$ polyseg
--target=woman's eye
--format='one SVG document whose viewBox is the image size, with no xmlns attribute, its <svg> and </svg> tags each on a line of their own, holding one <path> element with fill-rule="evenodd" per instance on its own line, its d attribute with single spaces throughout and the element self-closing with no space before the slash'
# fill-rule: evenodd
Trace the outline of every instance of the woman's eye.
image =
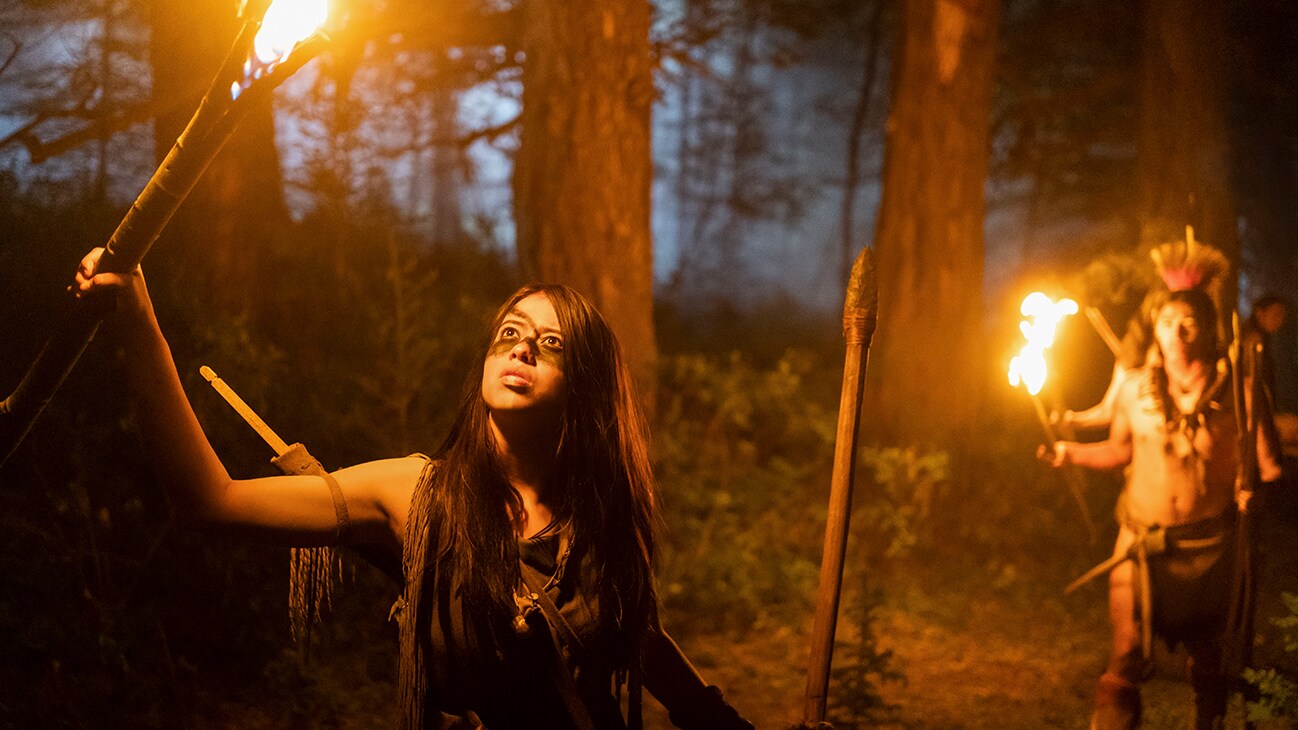
<svg viewBox="0 0 1298 730">
<path fill-rule="evenodd" d="M 506 326 L 501 329 L 500 334 L 500 339 L 515 339 L 518 335 L 517 331 L 514 327 Z"/>
<path fill-rule="evenodd" d="M 555 336 L 551 335 L 543 338 L 541 343 L 548 347 L 558 349 L 562 349 L 563 344 L 561 339 Z"/>
</svg>

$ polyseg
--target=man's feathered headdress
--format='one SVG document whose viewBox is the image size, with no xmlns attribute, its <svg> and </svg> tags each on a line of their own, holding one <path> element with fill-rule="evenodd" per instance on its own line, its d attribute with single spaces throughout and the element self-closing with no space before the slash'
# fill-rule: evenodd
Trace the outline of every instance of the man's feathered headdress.
<svg viewBox="0 0 1298 730">
<path fill-rule="evenodd" d="M 1222 289 L 1230 264 L 1222 252 L 1212 246 L 1195 241 L 1192 227 L 1187 226 L 1186 240 L 1161 244 L 1151 250 L 1150 255 L 1160 277 L 1171 291 L 1199 289 L 1213 297 L 1214 301 L 1220 301 L 1215 292 Z"/>
<path fill-rule="evenodd" d="M 1192 226 L 1186 226 L 1186 240 L 1161 244 L 1150 251 L 1150 256 L 1161 279 L 1171 292 L 1196 289 L 1208 295 L 1217 309 L 1220 337 L 1226 337 L 1225 325 L 1233 309 L 1225 299 L 1225 287 L 1231 264 L 1224 254 L 1214 247 L 1195 240 Z"/>
<path fill-rule="evenodd" d="M 1205 243 L 1194 241 L 1194 227 L 1185 226 L 1185 239 L 1157 245 L 1148 255 L 1154 260 L 1154 268 L 1169 291 L 1183 291 L 1193 287 L 1211 297 L 1218 308 L 1219 317 L 1228 310 L 1221 308 L 1225 277 L 1232 266 L 1223 253 Z"/>
</svg>

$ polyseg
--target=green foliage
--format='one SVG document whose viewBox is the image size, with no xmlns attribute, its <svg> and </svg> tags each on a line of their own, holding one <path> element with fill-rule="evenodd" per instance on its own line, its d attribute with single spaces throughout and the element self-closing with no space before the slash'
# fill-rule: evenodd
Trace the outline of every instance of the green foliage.
<svg viewBox="0 0 1298 730">
<path fill-rule="evenodd" d="M 661 373 L 659 417 L 655 432 L 658 477 L 668 533 L 661 560 L 661 587 L 674 625 L 701 631 L 729 630 L 739 633 L 758 623 L 804 626 L 815 590 L 822 550 L 837 414 L 824 386 L 838 375 L 805 351 L 790 350 L 769 366 L 756 366 L 736 353 L 712 356 L 685 354 L 666 357 Z M 878 567 L 903 556 L 926 534 L 933 500 L 949 472 L 948 455 L 901 449 L 862 448 L 859 461 L 872 482 L 858 489 L 852 527 L 855 542 L 842 604 L 833 693 L 838 723 L 872 722 L 889 716 L 893 709 L 881 699 L 880 684 L 904 679 L 892 666 L 892 653 L 879 649 L 873 624 L 884 594 L 871 579 Z"/>
<path fill-rule="evenodd" d="M 1258 699 L 1247 702 L 1247 716 L 1250 721 L 1298 720 L 1298 682 L 1274 668 L 1259 669 L 1250 667 L 1243 671 L 1244 680 L 1256 688 Z M 1273 618 L 1271 622 L 1282 630 L 1284 651 L 1289 654 L 1298 653 L 1298 595 L 1286 592 L 1281 595 L 1288 615 Z"/>
<path fill-rule="evenodd" d="M 655 432 L 657 471 L 668 538 L 661 559 L 661 583 L 665 603 L 680 616 L 705 628 L 745 628 L 763 616 L 803 616 L 817 573 L 823 514 L 816 514 L 823 499 L 813 497 L 827 480 L 834 439 L 834 414 L 807 394 L 806 378 L 813 372 L 813 359 L 805 353 L 790 351 L 769 369 L 757 369 L 737 353 L 721 357 L 679 355 L 666 358 L 661 371 L 659 416 Z"/>
<path fill-rule="evenodd" d="M 893 651 L 880 649 L 875 634 L 876 611 L 883 602 L 883 592 L 862 575 L 858 582 L 856 600 L 849 602 L 841 613 L 839 635 L 850 637 L 838 639 L 831 676 L 830 704 L 827 709 L 835 727 L 852 729 L 873 726 L 896 719 L 897 706 L 886 701 L 879 690 L 884 683 L 904 683 L 906 677 L 893 667 Z"/>
<path fill-rule="evenodd" d="M 915 449 L 865 447 L 859 453 L 860 466 L 871 471 L 873 482 L 865 499 L 861 500 L 860 515 L 867 529 L 863 538 L 866 542 L 865 552 L 873 562 L 904 557 L 915 547 L 930 527 L 933 508 L 940 486 L 950 479 L 949 455 L 945 451 L 920 452 Z"/>
</svg>

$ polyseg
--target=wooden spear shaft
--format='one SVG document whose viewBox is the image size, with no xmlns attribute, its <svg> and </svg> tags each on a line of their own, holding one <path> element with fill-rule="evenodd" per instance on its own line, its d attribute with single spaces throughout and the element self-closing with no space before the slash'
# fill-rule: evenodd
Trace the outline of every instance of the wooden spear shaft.
<svg viewBox="0 0 1298 730">
<path fill-rule="evenodd" d="M 841 392 L 827 522 L 803 711 L 804 721 L 809 727 L 824 720 L 850 518 L 862 392 L 869 349 L 877 319 L 877 277 L 870 249 L 864 248 L 853 265 L 844 306 L 845 365 Z"/>
<path fill-rule="evenodd" d="M 1083 310 L 1088 320 L 1109 349 L 1116 359 L 1121 354 L 1121 342 L 1101 312 L 1095 306 L 1086 306 Z"/>
</svg>

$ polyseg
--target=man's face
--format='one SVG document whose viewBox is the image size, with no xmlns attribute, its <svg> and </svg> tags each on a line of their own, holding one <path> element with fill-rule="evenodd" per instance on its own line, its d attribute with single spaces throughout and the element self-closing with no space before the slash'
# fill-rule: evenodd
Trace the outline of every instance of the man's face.
<svg viewBox="0 0 1298 730">
<path fill-rule="evenodd" d="M 1160 309 L 1154 324 L 1154 335 L 1165 357 L 1169 359 L 1191 360 L 1199 356 L 1204 344 L 1204 339 L 1200 323 L 1194 314 L 1191 306 L 1184 302 L 1169 302 Z"/>
</svg>

